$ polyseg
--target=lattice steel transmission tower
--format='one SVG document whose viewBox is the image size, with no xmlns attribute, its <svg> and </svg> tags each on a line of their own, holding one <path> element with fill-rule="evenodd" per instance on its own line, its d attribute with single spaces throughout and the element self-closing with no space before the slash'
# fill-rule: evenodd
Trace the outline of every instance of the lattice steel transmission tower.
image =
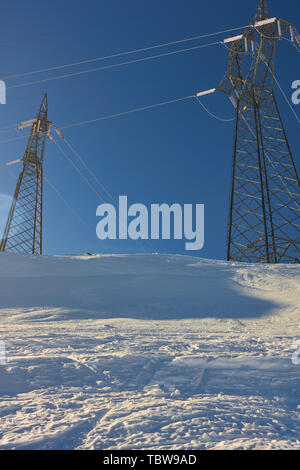
<svg viewBox="0 0 300 470">
<path fill-rule="evenodd" d="M 260 0 L 255 18 L 242 34 L 222 41 L 229 51 L 229 64 L 225 76 L 218 87 L 195 95 L 198 97 L 218 90 L 228 94 L 236 109 L 236 113 L 231 192 L 227 249 L 227 259 L 244 262 L 271 263 L 300 263 L 300 184 L 292 154 L 273 90 L 275 53 L 277 43 L 288 34 L 291 42 L 296 44 L 298 35 L 292 24 L 279 18 L 271 18 L 264 0 Z"/>
<path fill-rule="evenodd" d="M 218 88 L 230 94 L 234 92 L 236 99 L 236 118 L 228 240 L 227 259 L 236 261 L 268 263 L 300 263 L 300 184 L 295 165 L 273 90 L 275 50 L 277 43 L 290 28 L 292 34 L 291 25 L 287 22 L 270 16 L 264 0 L 260 0 L 258 10 L 252 24 L 238 40 L 229 42 L 229 67 L 225 78 Z M 244 66 L 243 59 L 248 52 L 253 53 L 250 68 Z"/>
<path fill-rule="evenodd" d="M 43 195 L 43 162 L 46 139 L 49 132 L 49 127 L 50 123 L 47 119 L 48 108 L 47 95 L 45 95 L 35 119 L 22 123 L 21 128 L 31 126 L 31 131 L 23 159 L 23 165 L 18 180 L 3 237 L 0 247 L 1 252 L 6 251 L 18 253 L 38 254 L 42 254 L 42 217 Z"/>
</svg>

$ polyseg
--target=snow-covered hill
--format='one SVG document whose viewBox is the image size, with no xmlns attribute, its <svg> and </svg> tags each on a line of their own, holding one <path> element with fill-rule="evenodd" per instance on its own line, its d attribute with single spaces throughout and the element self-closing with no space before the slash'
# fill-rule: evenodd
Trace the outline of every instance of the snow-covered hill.
<svg viewBox="0 0 300 470">
<path fill-rule="evenodd" d="M 184 256 L 158 255 L 131 255 L 52 257 L 34 257 L 4 253 L 0 255 L 0 340 L 6 342 L 7 362 L 0 366 L 0 448 L 53 449 L 177 449 L 300 448 L 300 365 L 292 363 L 293 342 L 299 338 L 300 296 L 300 266 L 249 265 L 206 260 Z"/>
</svg>

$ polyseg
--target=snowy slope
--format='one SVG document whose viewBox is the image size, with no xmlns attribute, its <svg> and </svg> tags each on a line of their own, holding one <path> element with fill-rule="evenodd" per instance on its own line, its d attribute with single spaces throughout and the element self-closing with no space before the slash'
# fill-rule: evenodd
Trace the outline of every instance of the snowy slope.
<svg viewBox="0 0 300 470">
<path fill-rule="evenodd" d="M 156 255 L 127 255 L 55 257 L 35 257 L 0 253 L 0 340 L 6 341 L 7 363 L 0 366 L 0 448 L 19 449 L 205 449 L 300 448 L 300 366 L 292 363 L 293 341 L 300 338 L 299 322 L 300 308 L 300 266 L 251 265 L 205 260 L 186 256 Z"/>
</svg>

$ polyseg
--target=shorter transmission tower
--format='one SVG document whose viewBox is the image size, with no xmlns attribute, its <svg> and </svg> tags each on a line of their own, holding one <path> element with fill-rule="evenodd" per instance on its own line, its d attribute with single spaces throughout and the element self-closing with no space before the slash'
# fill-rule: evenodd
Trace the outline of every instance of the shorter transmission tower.
<svg viewBox="0 0 300 470">
<path fill-rule="evenodd" d="M 45 95 L 35 119 L 22 123 L 18 128 L 22 128 L 31 126 L 31 131 L 23 159 L 23 166 L 19 176 L 4 233 L 0 248 L 1 252 L 7 251 L 17 253 L 38 254 L 42 254 L 42 219 L 43 197 L 43 160 L 47 135 L 49 135 L 50 123 L 47 119 L 48 108 L 47 93 Z"/>
</svg>

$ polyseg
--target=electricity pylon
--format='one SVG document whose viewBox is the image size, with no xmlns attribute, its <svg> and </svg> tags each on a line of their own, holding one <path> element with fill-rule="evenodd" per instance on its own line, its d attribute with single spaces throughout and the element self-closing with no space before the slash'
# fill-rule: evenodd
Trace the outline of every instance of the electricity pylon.
<svg viewBox="0 0 300 470">
<path fill-rule="evenodd" d="M 236 120 L 229 222 L 227 256 L 228 260 L 275 263 L 281 262 L 300 263 L 300 184 L 295 165 L 273 90 L 275 51 L 276 44 L 290 27 L 289 23 L 281 20 L 271 19 L 264 0 L 260 0 L 258 10 L 252 25 L 262 23 L 257 26 L 247 28 L 241 39 L 232 42 L 229 51 L 229 67 L 224 81 L 220 84 L 219 89 L 236 95 Z M 248 47 L 253 48 L 252 62 L 249 69 L 244 72 L 243 59 Z"/>
<path fill-rule="evenodd" d="M 227 249 L 227 259 L 244 262 L 265 263 L 300 263 L 300 184 L 295 165 L 273 90 L 274 76 L 275 49 L 278 42 L 289 32 L 291 41 L 296 43 L 295 29 L 290 22 L 270 17 L 265 0 L 260 0 L 257 12 L 253 21 L 241 35 L 226 39 L 222 42 L 229 50 L 229 63 L 227 73 L 218 87 L 195 95 L 201 96 L 218 90 L 228 94 L 236 109 L 236 113 L 231 192 Z"/>
<path fill-rule="evenodd" d="M 29 138 L 23 159 L 23 165 L 18 180 L 3 237 L 0 247 L 1 252 L 6 251 L 18 253 L 38 254 L 42 254 L 42 217 L 43 195 L 43 162 L 46 138 L 49 133 L 49 127 L 50 123 L 47 119 L 48 108 L 47 95 L 45 95 L 35 119 L 22 123 L 19 128 L 32 126 Z"/>
</svg>

